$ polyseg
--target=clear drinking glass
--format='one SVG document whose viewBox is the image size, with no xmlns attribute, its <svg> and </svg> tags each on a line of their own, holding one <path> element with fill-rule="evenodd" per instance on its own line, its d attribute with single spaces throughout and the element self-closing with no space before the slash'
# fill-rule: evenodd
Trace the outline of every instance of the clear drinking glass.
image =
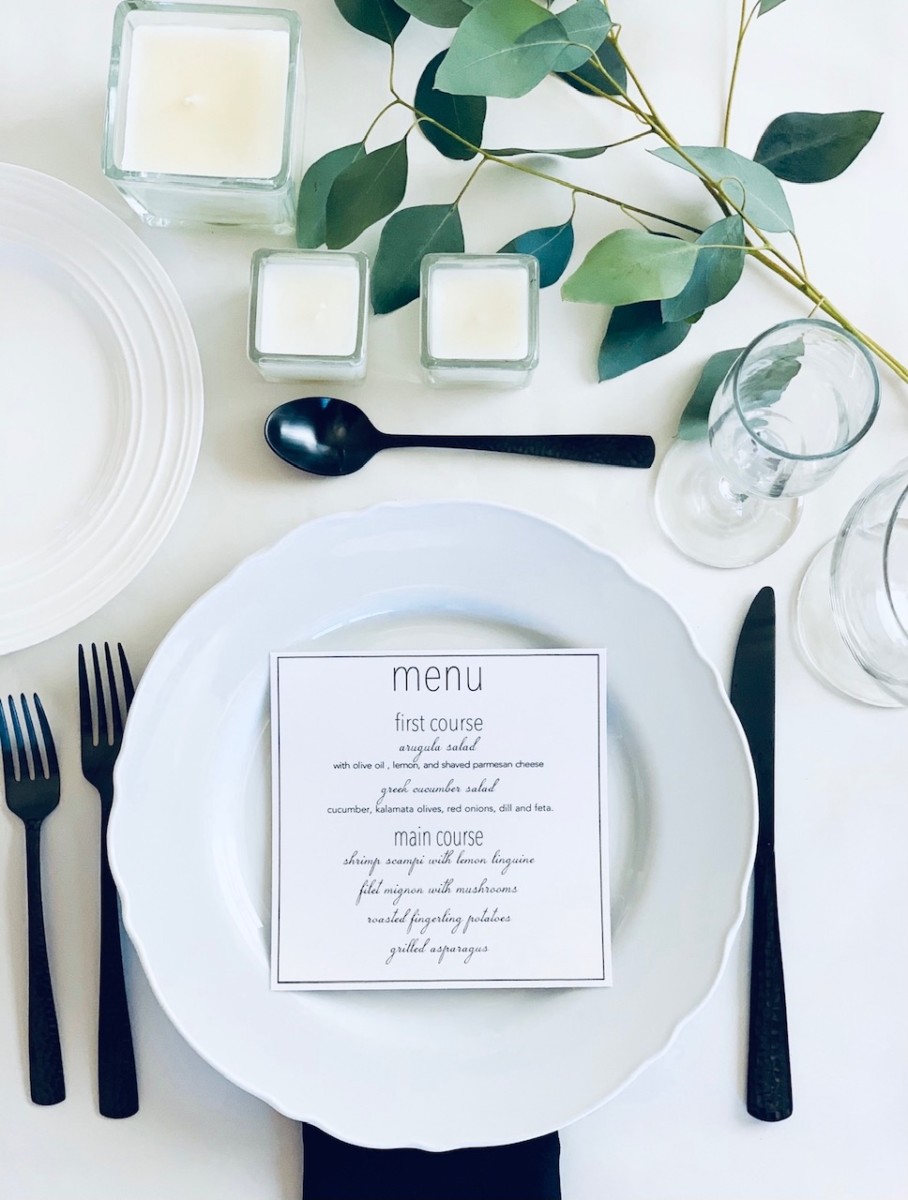
<svg viewBox="0 0 908 1200">
<path fill-rule="evenodd" d="M 716 393 L 709 412 L 708 441 L 676 441 L 665 457 L 656 485 L 656 510 L 662 528 L 679 549 L 697 561 L 720 567 L 737 567 L 759 561 L 778 549 L 791 534 L 800 516 L 801 497 L 819 486 L 838 466 L 846 452 L 864 436 L 875 418 L 879 402 L 879 382 L 874 363 L 864 347 L 841 327 L 822 320 L 804 319 L 785 322 L 761 334 L 741 353 Z"/>
<path fill-rule="evenodd" d="M 809 666 L 827 683 L 844 694 L 870 704 L 886 707 L 908 706 L 908 462 L 906 458 L 868 488 L 851 508 L 836 538 L 821 549 L 807 569 L 799 591 L 797 605 L 797 635 L 800 649 Z"/>
</svg>

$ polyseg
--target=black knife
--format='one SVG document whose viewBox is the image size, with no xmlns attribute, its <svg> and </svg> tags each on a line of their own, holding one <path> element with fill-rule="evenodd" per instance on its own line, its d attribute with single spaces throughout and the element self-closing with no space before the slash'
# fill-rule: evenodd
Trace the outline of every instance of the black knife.
<svg viewBox="0 0 908 1200">
<path fill-rule="evenodd" d="M 758 837 L 754 869 L 753 925 L 751 955 L 750 1004 L 747 1080 L 747 1111 L 764 1122 L 788 1119 L 793 1109 L 785 992 L 776 885 L 774 842 L 775 658 L 776 630 L 774 591 L 767 586 L 756 595 L 742 626 L 733 666 L 730 697 L 746 735 L 754 765 L 758 797 Z"/>
</svg>

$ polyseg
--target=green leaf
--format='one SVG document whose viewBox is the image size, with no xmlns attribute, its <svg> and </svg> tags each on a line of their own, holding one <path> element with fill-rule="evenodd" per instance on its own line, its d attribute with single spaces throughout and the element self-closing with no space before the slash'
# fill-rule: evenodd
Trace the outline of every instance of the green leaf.
<svg viewBox="0 0 908 1200">
<path fill-rule="evenodd" d="M 389 313 L 409 303 L 419 296 L 420 264 L 424 256 L 431 253 L 461 253 L 464 247 L 462 224 L 457 204 L 449 205 L 425 205 L 403 209 L 392 215 L 383 228 L 373 266 L 371 291 L 373 311 L 377 314 Z"/>
<path fill-rule="evenodd" d="M 740 279 L 745 261 L 745 230 L 741 216 L 733 215 L 716 222 L 705 230 L 695 244 L 701 246 L 690 280 L 679 294 L 662 300 L 662 313 L 665 321 L 689 320 L 710 306 L 718 303 L 728 295 Z"/>
<path fill-rule="evenodd" d="M 550 22 L 547 12 L 532 0 L 482 0 L 460 24 L 448 53 L 437 74 L 435 86 L 441 90 L 463 95 L 500 96 L 510 98 L 522 96 L 534 88 L 549 72 L 563 48 L 563 42 L 526 43 L 521 40 L 532 28 Z"/>
<path fill-rule="evenodd" d="M 586 62 L 571 73 L 556 72 L 557 76 L 573 88 L 586 94 L 595 95 L 602 93 L 606 95 L 619 95 L 626 90 L 628 81 L 626 68 L 615 46 L 610 40 L 606 39 L 597 49 L 596 56 L 602 67 L 601 71 L 592 59 Z"/>
<path fill-rule="evenodd" d="M 778 178 L 797 183 L 813 183 L 826 181 L 839 175 L 852 163 L 868 143 L 878 127 L 882 112 L 859 110 L 826 114 L 795 112 L 784 114 L 772 121 L 760 139 L 754 159 L 767 168 Z"/>
<path fill-rule="evenodd" d="M 747 381 L 748 394 L 756 401 L 756 392 L 760 392 L 760 404 L 768 406 L 775 403 L 782 397 L 788 385 L 800 372 L 805 348 L 803 338 L 797 336 L 793 341 L 782 346 L 773 346 L 762 361 L 758 359 L 754 370 L 748 362 Z"/>
<path fill-rule="evenodd" d="M 401 202 L 405 193 L 408 169 L 406 138 L 368 153 L 343 170 L 335 180 L 328 195 L 326 211 L 326 243 L 329 248 L 339 248 L 347 245 L 371 225 L 394 210 Z"/>
<path fill-rule="evenodd" d="M 778 179 L 764 166 L 723 147 L 686 146 L 681 148 L 689 159 L 714 180 L 721 182 L 726 193 L 756 227 L 768 232 L 793 232 L 794 222 L 788 203 Z M 656 156 L 695 175 L 695 169 L 676 151 L 669 146 L 651 152 Z"/>
<path fill-rule="evenodd" d="M 443 51 L 428 63 L 421 76 L 415 92 L 415 106 L 419 112 L 431 118 L 477 147 L 481 144 L 483 130 L 487 107 L 487 100 L 481 96 L 456 96 L 435 88 L 436 74 L 447 52 Z M 475 157 L 475 152 L 444 130 L 426 121 L 420 121 L 419 128 L 430 143 L 446 157 L 465 161 Z"/>
<path fill-rule="evenodd" d="M 299 248 L 315 248 L 324 244 L 326 237 L 326 204 L 331 187 L 339 173 L 365 154 L 363 143 L 359 142 L 332 150 L 312 164 L 303 177 L 300 187 L 297 210 L 296 241 Z"/>
<path fill-rule="evenodd" d="M 576 159 L 586 159 L 599 156 L 611 147 L 608 144 L 603 146 L 587 147 L 582 148 L 536 149 L 509 147 L 497 149 L 487 149 L 487 153 L 499 157 L 512 157 L 524 155 L 555 156 Z"/>
<path fill-rule="evenodd" d="M 690 279 L 699 251 L 696 244 L 671 237 L 665 237 L 634 229 L 621 229 L 609 235 L 594 246 L 581 264 L 562 286 L 562 296 L 567 300 L 587 303 L 625 305 L 677 295 Z"/>
<path fill-rule="evenodd" d="M 539 286 L 543 288 L 555 284 L 565 270 L 574 248 L 574 234 L 572 221 L 569 220 L 562 225 L 535 229 L 523 233 L 501 247 L 499 253 L 515 253 L 535 255 L 539 262 Z"/>
<path fill-rule="evenodd" d="M 785 0 L 760 0 L 758 16 L 762 16 L 780 5 Z"/>
<path fill-rule="evenodd" d="M 473 7 L 462 0 L 395 0 L 399 7 L 426 24 L 446 28 L 456 28 Z"/>
<path fill-rule="evenodd" d="M 394 43 L 409 19 L 409 15 L 392 0 L 335 0 L 336 7 L 347 22 L 355 28 L 390 45 Z"/>
<path fill-rule="evenodd" d="M 713 398 L 734 363 L 743 352 L 743 347 L 718 352 L 712 355 L 705 364 L 697 384 L 681 416 L 676 436 L 682 440 L 697 440 L 705 436 L 708 430 L 708 417 Z"/>
<path fill-rule="evenodd" d="M 598 371 L 600 382 L 612 379 L 671 352 L 684 340 L 692 326 L 686 322 L 668 323 L 663 321 L 659 303 L 654 301 L 645 302 L 617 307 L 613 310 L 598 356 Z"/>
<path fill-rule="evenodd" d="M 562 46 L 551 68 L 557 72 L 568 72 L 576 70 L 589 60 L 596 47 L 602 43 L 611 26 L 611 21 L 600 0 L 577 0 L 574 4 L 522 35 L 521 41 L 534 43 L 552 41 Z"/>
<path fill-rule="evenodd" d="M 682 414 L 676 436 L 683 440 L 696 440 L 707 435 L 709 422 L 709 414 L 714 396 L 737 360 L 748 348 L 737 348 L 716 353 L 707 360 L 697 384 Z M 780 400 L 788 385 L 801 370 L 804 345 L 801 337 L 784 346 L 771 348 L 762 362 L 758 362 L 755 370 L 748 368 L 747 393 L 756 400 L 758 392 L 760 405 L 768 406 Z"/>
</svg>

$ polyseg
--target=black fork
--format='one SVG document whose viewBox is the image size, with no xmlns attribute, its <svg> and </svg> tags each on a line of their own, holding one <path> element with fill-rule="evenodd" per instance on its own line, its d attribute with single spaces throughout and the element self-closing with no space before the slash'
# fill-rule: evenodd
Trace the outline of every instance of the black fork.
<svg viewBox="0 0 908 1200">
<path fill-rule="evenodd" d="M 59 1032 L 46 944 L 41 881 L 40 842 L 42 822 L 58 805 L 60 794 L 60 776 L 53 738 L 43 707 L 37 694 L 32 697 L 42 738 L 38 736 L 27 699 L 23 693 L 19 700 L 27 737 L 23 736 L 22 724 L 12 695 L 7 702 L 12 733 L 0 700 L 0 740 L 7 807 L 23 822 L 25 828 L 28 936 L 28 1042 L 30 1093 L 34 1104 L 55 1105 L 66 1097 Z"/>
<path fill-rule="evenodd" d="M 92 644 L 92 687 L 89 678 L 83 646 L 78 652 L 82 768 L 84 776 L 98 791 L 101 803 L 100 856 L 100 945 L 98 1043 L 98 1079 L 99 1111 L 108 1118 L 124 1118 L 135 1114 L 139 1107 L 134 1049 L 123 968 L 117 891 L 110 870 L 107 845 L 108 825 L 113 802 L 113 772 L 122 741 L 124 721 L 134 694 L 133 681 L 122 645 L 117 646 L 122 683 L 122 704 L 110 646 L 104 643 L 104 654 L 110 710 L 110 721 L 98 649 Z"/>
</svg>

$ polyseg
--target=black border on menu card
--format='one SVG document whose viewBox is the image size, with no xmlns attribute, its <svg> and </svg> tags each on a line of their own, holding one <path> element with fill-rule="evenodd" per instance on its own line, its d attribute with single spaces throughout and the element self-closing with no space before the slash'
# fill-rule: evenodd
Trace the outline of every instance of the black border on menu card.
<svg viewBox="0 0 908 1200">
<path fill-rule="evenodd" d="M 605 920 L 603 887 L 602 806 L 602 720 L 601 651 L 556 651 L 536 650 L 499 653 L 499 657 L 518 658 L 560 657 L 594 657 L 596 662 L 597 746 L 597 781 L 599 914 L 600 928 L 601 973 L 597 976 L 579 977 L 570 981 L 578 984 L 598 982 L 605 979 Z M 446 981 L 440 981 L 437 985 L 424 979 L 390 981 L 369 979 L 320 980 L 308 979 L 286 979 L 281 976 L 280 961 L 280 918 L 282 857 L 281 814 L 282 799 L 281 774 L 277 771 L 277 842 L 278 852 L 277 875 L 277 913 L 278 931 L 274 939 L 277 967 L 276 975 L 277 983 L 286 986 L 322 985 L 354 988 L 358 984 L 368 985 L 383 984 L 382 990 L 392 991 L 396 985 L 416 984 L 425 985 L 425 990 L 443 990 L 451 985 Z M 493 658 L 497 652 L 469 653 L 439 651 L 434 653 L 349 653 L 275 654 L 276 689 L 278 714 L 271 714 L 277 729 L 277 759 L 280 763 L 280 668 L 282 659 L 304 657 L 356 659 L 403 658 Z M 551 981 L 553 986 L 570 985 L 564 978 L 526 977 L 512 977 L 497 979 L 485 976 L 475 979 L 457 979 L 455 990 L 466 990 L 463 984 L 512 983 L 543 983 Z"/>
</svg>

